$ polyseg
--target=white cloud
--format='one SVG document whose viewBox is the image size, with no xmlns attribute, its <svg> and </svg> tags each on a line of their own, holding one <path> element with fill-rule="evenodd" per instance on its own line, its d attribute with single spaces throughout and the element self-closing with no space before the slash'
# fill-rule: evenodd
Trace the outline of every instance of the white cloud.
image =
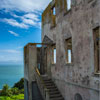
<svg viewBox="0 0 100 100">
<path fill-rule="evenodd" d="M 36 24 L 33 20 L 29 19 L 25 19 L 24 17 L 23 22 L 23 23 L 31 25 L 36 25 Z"/>
<path fill-rule="evenodd" d="M 20 63 L 21 62 L 22 64 L 23 60 L 23 55 L 22 51 L 17 48 L 15 49 L 0 49 L 0 63 L 16 63 L 14 62 Z"/>
<path fill-rule="evenodd" d="M 19 16 L 15 14 L 10 14 L 15 18 L 8 19 L 8 18 L 1 19 L 3 20 L 3 21 L 15 27 L 17 27 L 27 29 L 31 26 L 34 26 L 40 28 L 40 23 L 41 25 L 40 19 L 38 17 L 40 16 L 33 14 L 35 13 L 28 13 L 26 14 L 22 15 L 24 16 Z M 18 20 L 13 19 L 16 18 L 17 18 L 21 21 L 19 23 Z M 10 33 L 12 33 L 11 31 Z"/>
<path fill-rule="evenodd" d="M 33 13 L 27 13 L 29 14 L 25 14 L 24 17 L 25 18 L 31 19 L 35 21 L 39 21 L 38 16 Z"/>
<path fill-rule="evenodd" d="M 15 19 L 10 19 L 4 18 L 3 21 L 13 26 L 23 28 L 28 28 L 28 24 L 27 26 L 26 24 L 17 22 Z"/>
<path fill-rule="evenodd" d="M 23 61 L 23 51 L 21 50 L 17 47 L 16 49 L 0 49 L 0 63 L 13 63 L 17 62 L 18 63 L 22 63 Z"/>
<path fill-rule="evenodd" d="M 6 23 L 15 27 L 17 27 L 27 29 L 31 26 L 39 27 L 40 29 L 41 23 L 39 17 L 41 13 L 49 3 L 52 0 L 0 0 L 0 10 L 3 11 L 4 11 L 4 8 L 6 12 L 10 12 L 11 13 L 15 11 L 20 12 L 24 12 L 24 15 L 23 16 L 19 16 L 15 14 L 13 14 L 11 15 L 15 18 L 10 18 L 10 19 L 5 17 L 4 19 L 0 19 L 2 20 Z M 9 49 L 7 50 L 0 50 L 0 61 L 9 61 L 13 62 L 15 61 L 17 62 L 22 60 L 22 56 L 23 57 L 21 52 L 17 50 Z M 14 32 L 10 32 L 14 35 L 15 32 L 13 33 Z M 20 23 L 19 21 L 20 19 Z"/>
<path fill-rule="evenodd" d="M 11 14 L 14 18 L 8 19 L 8 18 L 1 19 L 3 20 L 3 21 L 15 27 L 17 27 L 27 29 L 31 26 L 34 26 L 40 28 L 41 23 L 39 17 L 41 13 L 50 2 L 51 1 L 53 0 L 0 0 L 0 10 L 6 9 L 4 10 L 7 11 L 11 13 Z M 22 16 L 19 16 L 13 13 L 13 11 L 21 12 L 25 12 L 26 13 Z M 20 23 L 18 20 L 16 20 L 18 19 L 22 20 L 21 21 Z M 16 19 L 15 18 L 16 18 L 18 18 Z"/>
<path fill-rule="evenodd" d="M 5 49 L 7 50 L 3 49 L 5 50 L 0 50 L 0 53 L 18 53 L 16 54 L 20 53 L 20 51 L 12 49 Z"/>
<path fill-rule="evenodd" d="M 9 54 L 11 53 L 5 55 L 4 53 L 2 57 L 0 54 L 0 63 L 4 63 L 2 64 L 7 63 L 12 63 L 10 64 L 14 63 L 18 63 L 17 64 L 21 62 L 22 63 L 23 63 L 23 59 L 21 55 L 19 55 Z"/>
<path fill-rule="evenodd" d="M 23 47 L 24 46 L 20 46 L 16 49 L 22 49 Z"/>
<path fill-rule="evenodd" d="M 12 16 L 16 18 L 20 18 L 21 17 L 13 13 L 11 13 Z"/>
<path fill-rule="evenodd" d="M 12 31 L 8 31 L 9 33 L 17 37 L 20 35 Z"/>
<path fill-rule="evenodd" d="M 12 11 L 13 10 L 27 12 L 34 12 L 43 10 L 48 4 L 51 0 L 0 0 L 0 9 L 4 9 Z"/>
</svg>

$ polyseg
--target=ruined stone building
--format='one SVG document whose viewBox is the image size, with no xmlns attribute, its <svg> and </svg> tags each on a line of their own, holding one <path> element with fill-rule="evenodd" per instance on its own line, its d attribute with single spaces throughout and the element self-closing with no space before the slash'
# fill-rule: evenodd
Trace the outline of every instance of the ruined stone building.
<svg viewBox="0 0 100 100">
<path fill-rule="evenodd" d="M 44 11 L 42 15 L 42 43 L 30 43 L 24 47 L 24 51 L 25 71 L 25 100 L 100 100 L 100 0 L 52 0 L 52 1 L 47 7 Z"/>
</svg>

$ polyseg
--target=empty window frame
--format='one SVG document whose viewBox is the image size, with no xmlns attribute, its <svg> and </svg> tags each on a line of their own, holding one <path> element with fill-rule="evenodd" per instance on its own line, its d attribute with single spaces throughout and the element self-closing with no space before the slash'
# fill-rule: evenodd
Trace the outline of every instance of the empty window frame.
<svg viewBox="0 0 100 100">
<path fill-rule="evenodd" d="M 66 49 L 66 62 L 68 63 L 72 63 L 72 38 L 70 38 L 65 41 Z"/>
<path fill-rule="evenodd" d="M 51 16 L 52 14 L 51 19 L 51 27 L 55 27 L 56 25 L 56 10 L 54 5 L 53 8 L 51 10 Z"/>
<path fill-rule="evenodd" d="M 56 64 L 56 47 L 55 44 L 52 48 L 52 64 Z"/>
<path fill-rule="evenodd" d="M 67 4 L 67 10 L 70 10 L 71 8 L 71 0 L 66 0 Z"/>
<path fill-rule="evenodd" d="M 56 48 L 54 48 L 53 53 L 54 58 L 52 59 L 55 61 L 53 61 L 55 65 L 56 61 Z"/>
<path fill-rule="evenodd" d="M 100 73 L 100 27 L 98 27 L 93 30 L 94 42 L 94 62 L 95 66 L 94 64 L 95 68 L 95 73 Z"/>
<path fill-rule="evenodd" d="M 53 9 L 53 15 L 56 15 L 56 11 L 54 6 Z"/>
</svg>

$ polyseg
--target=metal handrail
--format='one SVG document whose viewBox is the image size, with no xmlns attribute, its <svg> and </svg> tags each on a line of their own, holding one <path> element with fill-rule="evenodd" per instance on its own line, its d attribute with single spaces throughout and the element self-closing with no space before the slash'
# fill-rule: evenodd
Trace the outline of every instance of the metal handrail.
<svg viewBox="0 0 100 100">
<path fill-rule="evenodd" d="M 40 76 L 40 73 L 37 67 L 36 70 L 36 71 L 39 76 Z"/>
</svg>

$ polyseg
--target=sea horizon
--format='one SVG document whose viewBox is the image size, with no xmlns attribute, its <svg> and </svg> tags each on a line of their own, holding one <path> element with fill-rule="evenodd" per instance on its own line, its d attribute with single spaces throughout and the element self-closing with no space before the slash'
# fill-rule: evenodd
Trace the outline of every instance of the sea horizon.
<svg viewBox="0 0 100 100">
<path fill-rule="evenodd" d="M 20 79 L 24 77 L 24 65 L 22 64 L 0 64 L 0 90 L 2 90 L 2 89 L 4 85 L 4 84 L 8 84 L 10 88 L 14 86 L 14 84 L 20 80 Z"/>
</svg>

